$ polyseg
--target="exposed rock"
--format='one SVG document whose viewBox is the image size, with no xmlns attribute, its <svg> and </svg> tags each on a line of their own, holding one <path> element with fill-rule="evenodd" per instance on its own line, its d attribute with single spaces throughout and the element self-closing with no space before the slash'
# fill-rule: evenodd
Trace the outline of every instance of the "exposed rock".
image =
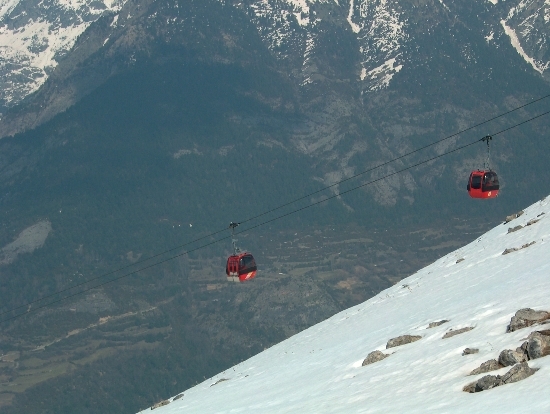
<svg viewBox="0 0 550 414">
<path fill-rule="evenodd" d="M 506 224 L 514 219 L 519 217 L 524 214 L 524 212 L 523 210 L 519 212 L 518 213 L 507 216 L 505 220 L 504 224 Z"/>
<path fill-rule="evenodd" d="M 498 359 L 499 364 L 503 366 L 512 366 L 518 363 L 523 363 L 521 362 L 527 361 L 527 355 L 523 352 L 519 352 L 515 350 L 506 349 L 501 352 Z"/>
<path fill-rule="evenodd" d="M 498 362 L 497 360 L 493 359 L 483 363 L 477 368 L 471 371 L 469 375 L 476 375 L 500 369 L 502 367 Z"/>
<path fill-rule="evenodd" d="M 159 402 L 151 406 L 151 410 L 153 410 L 155 409 L 169 404 L 170 402 L 169 400 L 165 400 L 160 402 Z"/>
<path fill-rule="evenodd" d="M 511 321 L 507 328 L 507 332 L 512 332 L 541 322 L 550 319 L 550 313 L 543 311 L 536 311 L 532 309 L 528 308 L 524 308 L 517 311 L 515 315 L 511 319 Z"/>
<path fill-rule="evenodd" d="M 226 378 L 222 378 L 218 380 L 213 384 L 212 383 L 211 387 L 216 385 L 224 381 L 228 381 L 229 379 Z"/>
<path fill-rule="evenodd" d="M 399 346 L 410 343 L 420 340 L 423 336 L 407 335 L 404 335 L 391 339 L 387 342 L 386 349 Z"/>
<path fill-rule="evenodd" d="M 524 244 L 519 248 L 508 248 L 501 254 L 504 255 L 526 248 L 536 243 L 537 242 L 533 241 L 532 242 Z"/>
<path fill-rule="evenodd" d="M 456 330 L 451 330 L 445 333 L 443 337 L 441 338 L 444 339 L 449 338 L 466 332 L 471 330 L 475 328 L 473 327 L 466 327 Z"/>
<path fill-rule="evenodd" d="M 529 367 L 526 361 L 521 363 L 514 366 L 505 374 L 501 378 L 502 383 L 507 384 L 517 382 L 526 378 L 534 374 L 538 370 Z"/>
<path fill-rule="evenodd" d="M 477 381 L 470 383 L 463 387 L 463 391 L 465 392 L 472 393 L 476 392 L 475 389 L 477 382 Z"/>
<path fill-rule="evenodd" d="M 10 264 L 15 261 L 20 254 L 31 253 L 35 250 L 40 248 L 44 245 L 45 241 L 52 229 L 51 221 L 45 220 L 29 227 L 20 232 L 16 239 L 11 243 L 3 247 L 0 251 L 0 265 Z"/>
<path fill-rule="evenodd" d="M 442 321 L 433 322 L 428 325 L 428 329 L 439 326 L 447 322 L 449 322 L 449 320 L 440 320 Z"/>
<path fill-rule="evenodd" d="M 540 221 L 540 219 L 533 219 L 529 221 L 526 225 L 527 226 L 533 225 L 534 224 Z"/>
<path fill-rule="evenodd" d="M 509 228 L 508 230 L 508 234 L 511 233 L 512 233 L 519 230 L 523 228 L 523 226 L 521 225 L 519 225 L 512 228 Z"/>
<path fill-rule="evenodd" d="M 368 355 L 364 360 L 362 364 L 362 366 L 364 366 L 380 361 L 389 356 L 389 354 L 385 354 L 382 352 L 377 350 L 368 354 Z"/>
<path fill-rule="evenodd" d="M 482 391 L 491 389 L 498 386 L 502 385 L 502 381 L 500 377 L 500 376 L 487 375 L 478 380 L 475 386 L 475 392 L 480 392 Z"/>
<path fill-rule="evenodd" d="M 181 393 L 174 397 L 172 401 L 175 401 L 183 397 L 184 395 L 184 393 Z"/>
<path fill-rule="evenodd" d="M 473 354 L 475 354 L 479 352 L 479 349 L 475 348 L 465 348 L 463 351 L 462 356 Z"/>
<path fill-rule="evenodd" d="M 550 355 L 550 330 L 545 330 L 543 331 L 538 331 L 534 332 L 529 335 L 529 339 L 527 343 L 527 353 L 530 359 L 535 359 Z"/>
</svg>

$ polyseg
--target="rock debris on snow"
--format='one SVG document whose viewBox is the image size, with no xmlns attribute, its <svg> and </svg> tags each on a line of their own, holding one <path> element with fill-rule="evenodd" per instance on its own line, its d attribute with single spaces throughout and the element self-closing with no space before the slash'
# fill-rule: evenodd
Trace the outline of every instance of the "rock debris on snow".
<svg viewBox="0 0 550 414">
<path fill-rule="evenodd" d="M 443 339 L 445 339 L 464 333 L 474 329 L 474 327 L 465 327 L 460 329 L 454 330 L 451 329 L 450 331 L 446 332 L 442 338 Z"/>
<path fill-rule="evenodd" d="M 449 322 L 449 320 L 440 320 L 442 321 L 433 322 L 429 323 L 427 330 L 428 329 L 433 328 L 441 325 L 445 323 Z"/>
<path fill-rule="evenodd" d="M 382 352 L 377 350 L 368 354 L 368 355 L 364 360 L 362 364 L 362 366 L 370 365 L 371 364 L 382 360 L 391 355 L 387 354 L 385 354 Z"/>
<path fill-rule="evenodd" d="M 502 367 L 495 358 L 490 360 L 483 363 L 477 368 L 471 371 L 469 375 L 476 375 L 493 371 L 500 369 Z"/>
<path fill-rule="evenodd" d="M 523 210 L 519 212 L 518 213 L 507 216 L 505 220 L 504 224 L 506 224 L 515 219 L 519 217 L 524 214 L 524 212 Z"/>
<path fill-rule="evenodd" d="M 550 320 L 550 313 L 545 311 L 536 311 L 530 308 L 525 308 L 517 311 L 511 319 L 510 323 L 507 328 L 507 332 L 511 332 L 537 324 L 543 323 Z"/>
<path fill-rule="evenodd" d="M 386 345 L 386 349 L 403 345 L 411 343 L 419 340 L 422 339 L 422 336 L 414 335 L 401 335 L 401 336 L 394 338 L 393 338 L 388 341 Z"/>
<path fill-rule="evenodd" d="M 527 248 L 531 246 L 537 242 L 533 241 L 532 242 L 524 244 L 519 248 L 509 248 L 505 249 L 502 255 L 504 255 L 517 251 Z"/>
</svg>

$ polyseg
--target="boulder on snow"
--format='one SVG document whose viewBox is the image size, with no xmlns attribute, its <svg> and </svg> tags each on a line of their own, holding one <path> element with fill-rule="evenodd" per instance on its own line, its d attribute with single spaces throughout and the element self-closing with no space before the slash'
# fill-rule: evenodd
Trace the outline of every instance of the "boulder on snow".
<svg viewBox="0 0 550 414">
<path fill-rule="evenodd" d="M 153 405 L 150 409 L 153 410 L 155 409 L 169 404 L 171 402 L 168 400 L 163 400 Z"/>
<path fill-rule="evenodd" d="M 507 332 L 513 332 L 517 330 L 543 322 L 550 319 L 550 313 L 543 311 L 536 311 L 532 309 L 528 308 L 524 308 L 517 311 L 511 319 L 510 323 L 507 328 Z"/>
<path fill-rule="evenodd" d="M 523 210 L 519 212 L 518 213 L 507 216 L 505 220 L 504 224 L 506 224 L 514 219 L 519 217 L 524 214 L 524 212 Z"/>
<path fill-rule="evenodd" d="M 471 371 L 469 375 L 476 375 L 500 369 L 502 367 L 498 362 L 497 360 L 493 359 L 483 363 L 477 368 Z"/>
<path fill-rule="evenodd" d="M 361 366 L 365 366 L 382 360 L 389 356 L 389 354 L 385 354 L 382 352 L 377 350 L 368 354 L 368 355 L 364 360 Z"/>
<path fill-rule="evenodd" d="M 449 320 L 445 320 L 445 319 L 443 320 L 429 323 L 428 328 L 428 329 L 436 327 L 441 325 L 447 322 L 449 322 Z"/>
<path fill-rule="evenodd" d="M 479 352 L 479 349 L 475 348 L 465 348 L 463 351 L 462 356 L 473 354 L 475 354 Z"/>
<path fill-rule="evenodd" d="M 526 348 L 529 359 L 535 359 L 550 355 L 550 330 L 544 330 L 542 331 L 536 331 L 530 334 L 528 340 Z"/>
<path fill-rule="evenodd" d="M 528 366 L 527 362 L 522 362 L 522 363 L 514 365 L 507 373 L 502 376 L 487 375 L 475 382 L 469 384 L 464 387 L 462 391 L 473 393 L 491 389 L 495 387 L 520 381 L 534 374 L 538 369 L 533 369 Z"/>
<path fill-rule="evenodd" d="M 502 385 L 502 380 L 501 382 L 500 376 L 486 375 L 477 381 L 474 392 L 480 392 L 482 391 L 491 389 L 498 386 Z"/>
<path fill-rule="evenodd" d="M 469 331 L 475 328 L 473 327 L 467 327 L 456 330 L 452 330 L 452 329 L 445 333 L 443 337 L 441 338 L 444 339 L 449 338 Z"/>
<path fill-rule="evenodd" d="M 398 337 L 390 339 L 387 343 L 386 348 L 387 349 L 391 348 L 414 342 L 419 340 L 423 337 L 421 336 L 409 335 L 403 335 Z"/>
<path fill-rule="evenodd" d="M 526 361 L 521 363 L 514 366 L 505 374 L 501 378 L 503 384 L 507 384 L 517 382 L 526 378 L 534 374 L 538 370 L 529 367 Z"/>
<path fill-rule="evenodd" d="M 214 383 L 211 385 L 210 385 L 211 387 L 216 385 L 222 382 L 230 380 L 226 378 L 221 378 L 219 379 Z"/>
<path fill-rule="evenodd" d="M 527 355 L 522 351 L 506 349 L 501 352 L 498 359 L 499 364 L 503 366 L 512 366 L 518 363 L 521 363 L 527 361 Z"/>
</svg>

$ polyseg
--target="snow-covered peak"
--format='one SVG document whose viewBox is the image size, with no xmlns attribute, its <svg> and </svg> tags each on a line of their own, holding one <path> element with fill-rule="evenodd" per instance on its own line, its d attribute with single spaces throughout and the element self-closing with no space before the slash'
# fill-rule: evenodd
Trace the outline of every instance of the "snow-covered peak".
<svg viewBox="0 0 550 414">
<path fill-rule="evenodd" d="M 119 11 L 126 0 L 61 0 L 39 1 L 5 0 L 0 3 L 0 82 L 3 86 L 0 93 L 0 101 L 5 105 L 10 106 L 36 90 L 44 83 L 48 75 L 57 65 L 59 58 L 71 50 L 79 35 L 83 33 L 91 23 L 105 13 Z"/>
<path fill-rule="evenodd" d="M 487 360 L 498 359 L 501 350 L 518 348 L 533 330 L 549 329 L 550 325 L 520 329 L 510 333 L 506 332 L 512 316 L 521 308 L 550 311 L 550 277 L 550 197 L 525 208 L 524 214 L 494 228 L 468 245 L 453 252 L 365 302 L 333 316 L 326 320 L 160 404 L 154 413 L 307 412 L 355 412 L 376 413 L 399 412 L 499 412 L 549 412 L 548 389 L 550 382 L 550 356 L 529 360 L 528 365 L 538 371 L 522 381 L 504 385 L 475 394 L 464 392 L 462 388 L 487 374 L 468 375 Z M 419 336 L 417 342 L 386 349 L 387 341 L 402 335 Z M 368 353 L 377 350 L 389 355 L 384 359 L 366 366 L 361 366 Z M 488 373 L 503 376 L 510 366 Z M 444 334 L 454 331 L 463 332 L 445 339 Z M 430 322 L 447 321 L 430 329 Z M 464 353 L 465 348 L 478 349 L 476 353 Z M 488 209 L 480 205 L 480 218 Z"/>
</svg>

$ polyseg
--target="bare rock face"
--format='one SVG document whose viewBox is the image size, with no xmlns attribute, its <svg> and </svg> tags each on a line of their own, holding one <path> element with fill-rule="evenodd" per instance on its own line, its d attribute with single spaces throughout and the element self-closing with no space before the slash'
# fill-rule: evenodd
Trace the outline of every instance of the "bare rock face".
<svg viewBox="0 0 550 414">
<path fill-rule="evenodd" d="M 441 325 L 447 322 L 450 322 L 447 320 L 440 320 L 442 321 L 432 322 L 428 325 L 428 329 L 436 327 Z M 458 264 L 458 261 L 457 262 Z"/>
<path fill-rule="evenodd" d="M 517 311 L 515 315 L 511 319 L 511 321 L 507 328 L 507 332 L 512 332 L 544 321 L 550 319 L 550 313 L 543 311 L 536 311 L 532 309 L 528 308 L 524 308 Z"/>
<path fill-rule="evenodd" d="M 550 330 L 546 330 L 544 331 L 538 331 L 534 332 L 529 335 L 529 339 L 527 343 L 527 352 L 529 359 L 533 359 L 540 358 L 545 356 L 550 355 Z"/>
<path fill-rule="evenodd" d="M 423 337 L 421 336 L 409 335 L 403 335 L 398 337 L 390 339 L 387 343 L 386 348 L 387 349 L 391 348 L 414 342 L 419 340 Z"/>
<path fill-rule="evenodd" d="M 443 337 L 441 338 L 444 339 L 449 338 L 469 331 L 475 328 L 473 327 L 466 327 L 456 330 L 451 330 L 445 333 Z"/>
<path fill-rule="evenodd" d="M 476 375 L 500 369 L 502 367 L 498 362 L 497 360 L 493 359 L 483 363 L 477 368 L 471 371 L 469 375 Z"/>
<path fill-rule="evenodd" d="M 365 366 L 382 360 L 389 356 L 389 355 L 377 350 L 370 353 L 368 355 L 364 360 L 361 366 Z"/>
<path fill-rule="evenodd" d="M 529 367 L 526 361 L 521 363 L 514 366 L 505 374 L 501 377 L 502 383 L 507 384 L 517 382 L 526 378 L 534 374 L 538 370 Z"/>
<path fill-rule="evenodd" d="M 475 348 L 465 348 L 463 351 L 462 356 L 473 354 L 475 354 L 479 352 L 479 349 Z"/>
<path fill-rule="evenodd" d="M 500 353 L 498 361 L 500 365 L 505 366 L 512 366 L 518 363 L 521 363 L 527 361 L 527 355 L 523 352 L 518 352 L 518 350 L 514 350 L 506 349 Z"/>
</svg>

